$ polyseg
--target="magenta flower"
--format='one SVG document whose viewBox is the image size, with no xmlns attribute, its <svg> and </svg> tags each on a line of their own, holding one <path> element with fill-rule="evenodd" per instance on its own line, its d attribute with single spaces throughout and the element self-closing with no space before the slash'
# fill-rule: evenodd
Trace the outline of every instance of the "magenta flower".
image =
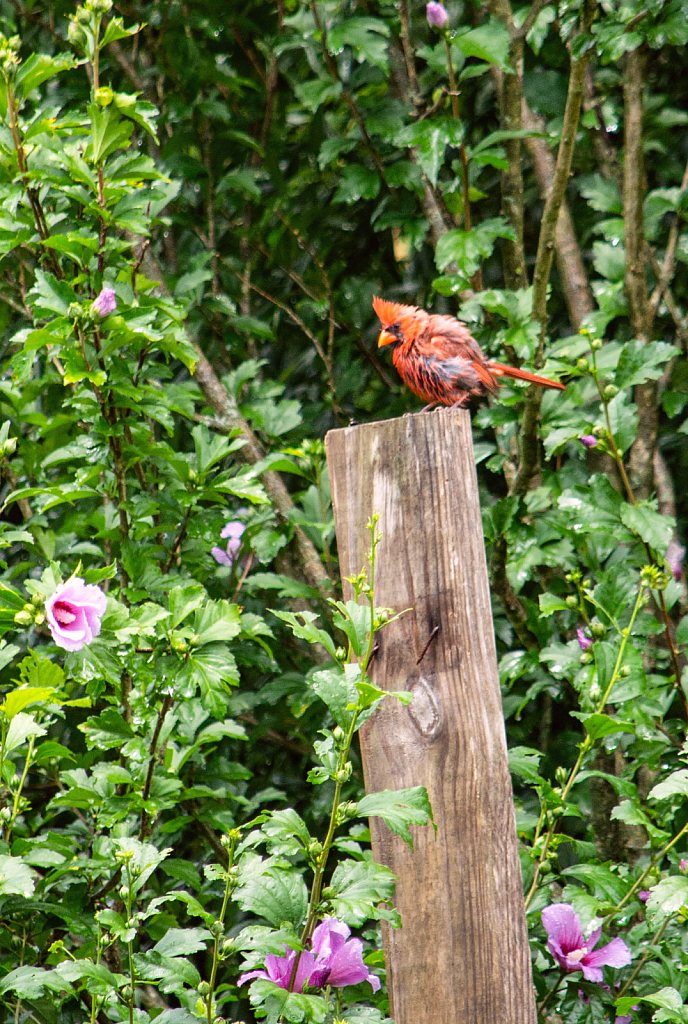
<svg viewBox="0 0 688 1024">
<path fill-rule="evenodd" d="M 631 963 L 631 951 L 623 940 L 617 937 L 605 946 L 595 951 L 593 950 L 601 935 L 601 927 L 593 932 L 587 940 L 584 938 L 579 919 L 572 906 L 563 903 L 549 905 L 542 912 L 541 919 L 548 936 L 548 949 L 561 968 L 567 972 L 582 971 L 585 980 L 601 984 L 603 978 L 602 967 L 606 965 L 614 967 L 623 967 Z"/>
<path fill-rule="evenodd" d="M 265 958 L 265 970 L 254 970 L 241 975 L 237 982 L 238 986 L 243 985 L 246 981 L 257 978 L 263 978 L 271 981 L 285 990 L 289 988 L 297 952 L 285 945 L 284 948 L 287 952 L 285 956 L 279 957 L 273 954 L 268 954 Z M 313 970 L 315 963 L 315 958 L 310 951 L 305 950 L 301 953 L 293 988 L 294 992 L 301 993 Z"/>
<path fill-rule="evenodd" d="M 58 586 L 55 592 L 45 603 L 46 617 L 55 643 L 67 651 L 77 651 L 91 643 L 101 630 L 101 619 L 107 607 L 107 596 L 98 586 L 85 584 L 83 578 L 73 577 Z"/>
<path fill-rule="evenodd" d="M 113 288 L 105 286 L 93 303 L 92 310 L 98 313 L 101 318 L 105 317 L 116 310 L 117 306 L 117 302 L 115 292 Z"/>
<path fill-rule="evenodd" d="M 301 953 L 293 990 L 301 994 L 304 988 L 317 989 L 327 986 L 342 987 L 368 981 L 376 992 L 380 987 L 380 979 L 369 971 L 362 959 L 363 944 L 359 938 L 349 939 L 350 931 L 347 925 L 333 917 L 326 919 L 314 929 L 312 940 L 312 950 L 305 950 Z M 265 958 L 265 970 L 254 970 L 241 975 L 236 984 L 240 986 L 250 979 L 263 978 L 271 981 L 285 989 L 289 987 L 297 953 L 285 945 L 286 955 L 281 957 L 270 954 Z"/>
<path fill-rule="evenodd" d="M 363 947 L 362 941 L 357 938 L 349 939 L 350 930 L 346 924 L 333 917 L 327 917 L 314 930 L 312 940 L 312 949 L 315 955 L 315 969 L 309 981 L 309 988 L 319 988 L 327 986 L 342 987 L 368 981 L 375 993 L 380 987 L 380 979 L 368 970 L 362 959 Z"/>
<path fill-rule="evenodd" d="M 681 858 L 679 866 L 680 870 L 681 871 L 685 873 L 688 869 L 688 859 L 685 858 Z"/>
<path fill-rule="evenodd" d="M 241 546 L 241 538 L 246 528 L 244 524 L 238 521 L 233 521 L 227 523 L 221 532 L 221 539 L 229 538 L 226 549 L 215 546 L 210 550 L 217 563 L 231 567 Z"/>
<path fill-rule="evenodd" d="M 576 633 L 577 637 L 580 648 L 584 651 L 591 647 L 593 643 L 593 640 L 585 635 L 583 628 L 577 626 Z"/>
<path fill-rule="evenodd" d="M 637 895 L 639 900 L 644 904 L 648 901 L 651 895 L 651 891 L 647 890 L 640 890 Z"/>
<path fill-rule="evenodd" d="M 449 15 L 444 6 L 435 0 L 430 0 L 426 6 L 426 15 L 429 26 L 440 29 L 444 28 L 449 18 Z"/>
<path fill-rule="evenodd" d="M 686 550 L 684 546 L 680 544 L 673 538 L 669 544 L 666 554 L 666 559 L 673 577 L 676 581 L 680 581 L 681 578 Z"/>
<path fill-rule="evenodd" d="M 597 446 L 599 440 L 593 435 L 582 435 L 579 439 L 586 449 L 589 449 Z"/>
</svg>

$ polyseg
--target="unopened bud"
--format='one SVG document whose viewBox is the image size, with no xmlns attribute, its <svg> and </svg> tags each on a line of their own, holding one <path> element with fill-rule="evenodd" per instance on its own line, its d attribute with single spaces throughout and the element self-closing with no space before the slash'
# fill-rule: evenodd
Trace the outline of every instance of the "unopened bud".
<svg viewBox="0 0 688 1024">
<path fill-rule="evenodd" d="M 94 98 L 97 105 L 104 108 L 108 106 L 113 102 L 114 96 L 113 90 L 109 86 L 104 86 L 97 89 L 94 94 Z"/>
<path fill-rule="evenodd" d="M 619 393 L 619 389 L 616 385 L 612 384 L 608 384 L 604 387 L 603 392 L 604 398 L 611 400 Z"/>
<path fill-rule="evenodd" d="M 570 595 L 566 598 L 566 602 L 567 607 L 573 609 L 577 608 L 579 603 L 578 598 L 574 595 Z"/>
<path fill-rule="evenodd" d="M 592 432 L 594 436 L 600 438 L 606 438 L 608 433 L 605 427 L 600 425 L 593 426 Z"/>
<path fill-rule="evenodd" d="M 552 868 L 551 864 L 548 860 L 544 860 L 540 866 L 540 875 L 546 875 L 552 872 Z"/>
<path fill-rule="evenodd" d="M 602 339 L 596 338 L 591 341 L 591 348 L 595 351 L 600 350 L 603 344 Z"/>
<path fill-rule="evenodd" d="M 32 614 L 24 609 L 15 614 L 14 618 L 14 622 L 18 625 L 26 627 L 33 624 L 34 618 Z"/>
<path fill-rule="evenodd" d="M 342 784 L 346 782 L 350 779 L 352 772 L 352 766 L 349 761 L 345 766 L 334 773 L 334 778 L 335 782 Z"/>
<path fill-rule="evenodd" d="M 133 997 L 133 990 L 131 986 L 127 984 L 122 988 L 121 993 L 122 999 L 126 1002 L 130 1002 Z"/>
<path fill-rule="evenodd" d="M 201 981 L 198 986 L 198 992 L 201 997 L 205 997 L 209 995 L 211 991 L 211 988 L 209 983 L 205 981 Z"/>
<path fill-rule="evenodd" d="M 308 855 L 313 859 L 317 859 L 323 851 L 322 843 L 317 840 L 312 840 L 308 845 L 307 849 Z"/>
<path fill-rule="evenodd" d="M 17 439 L 12 437 L 8 437 L 2 446 L 2 455 L 7 457 L 12 455 L 15 451 L 17 446 Z"/>
<path fill-rule="evenodd" d="M 344 731 L 340 726 L 336 726 L 333 730 L 333 736 L 335 743 L 340 747 L 345 739 L 345 735 Z"/>
<path fill-rule="evenodd" d="M 222 951 L 224 956 L 229 956 L 233 952 L 235 944 L 235 940 L 232 938 L 228 938 L 223 941 Z"/>
<path fill-rule="evenodd" d="M 606 627 L 602 623 L 598 622 L 593 622 L 590 627 L 593 636 L 597 639 L 603 637 L 606 633 Z"/>
<path fill-rule="evenodd" d="M 358 803 L 355 801 L 348 801 L 340 805 L 339 811 L 342 819 L 353 818 L 358 814 Z"/>
<path fill-rule="evenodd" d="M 592 653 L 588 650 L 581 652 L 579 660 L 581 665 L 587 665 L 593 662 L 593 657 Z"/>
<path fill-rule="evenodd" d="M 214 938 L 220 938 L 224 931 L 224 927 L 220 921 L 216 921 L 212 923 L 209 929 Z"/>
<path fill-rule="evenodd" d="M 340 646 L 336 648 L 335 653 L 335 659 L 339 661 L 343 661 L 346 657 L 346 652 L 344 648 Z"/>
<path fill-rule="evenodd" d="M 623 665 L 619 671 L 619 676 L 626 678 L 631 675 L 631 668 L 627 665 Z"/>
<path fill-rule="evenodd" d="M 577 359 L 576 366 L 579 370 L 583 372 L 589 370 L 589 361 L 584 357 L 580 357 L 582 358 Z"/>
</svg>

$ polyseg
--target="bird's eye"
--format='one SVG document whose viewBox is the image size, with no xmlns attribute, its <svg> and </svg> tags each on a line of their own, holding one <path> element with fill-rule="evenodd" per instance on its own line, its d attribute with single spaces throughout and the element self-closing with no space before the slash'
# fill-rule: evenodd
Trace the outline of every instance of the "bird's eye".
<svg viewBox="0 0 688 1024">
<path fill-rule="evenodd" d="M 400 323 L 395 323 L 389 328 L 389 332 L 393 335 L 400 340 L 402 337 L 402 332 Z"/>
</svg>

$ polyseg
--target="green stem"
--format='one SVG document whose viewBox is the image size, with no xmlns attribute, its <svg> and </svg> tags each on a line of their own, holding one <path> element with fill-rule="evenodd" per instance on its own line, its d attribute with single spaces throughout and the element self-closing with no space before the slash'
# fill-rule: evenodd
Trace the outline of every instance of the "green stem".
<svg viewBox="0 0 688 1024">
<path fill-rule="evenodd" d="M 219 924 L 223 924 L 229 900 L 234 887 L 231 871 L 233 866 L 235 849 L 239 833 L 230 835 L 231 842 L 228 851 L 228 859 L 226 883 L 222 906 L 218 919 Z M 221 936 L 218 934 L 214 936 L 213 959 L 209 984 L 210 988 L 207 1000 L 207 1024 L 212 1024 L 213 1018 L 213 999 L 219 963 L 219 947 Z"/>
<path fill-rule="evenodd" d="M 662 937 L 665 930 L 673 917 L 672 915 L 665 918 L 648 944 L 640 960 L 622 988 L 616 997 L 617 999 L 624 996 L 638 975 L 650 955 L 652 947 L 658 943 Z"/>
<path fill-rule="evenodd" d="M 543 1014 L 545 1009 L 553 998 L 563 979 L 566 973 L 565 969 L 563 967 L 560 971 L 559 975 L 551 989 L 547 993 L 539 1005 L 538 1010 L 539 1014 Z"/>
<path fill-rule="evenodd" d="M 19 804 L 21 797 L 21 793 L 26 780 L 31 761 L 35 740 L 35 736 L 30 736 L 23 772 L 18 787 L 14 795 L 12 811 L 5 834 L 5 841 L 9 843 L 14 823 L 19 812 Z"/>
<path fill-rule="evenodd" d="M 603 695 L 598 702 L 596 709 L 598 714 L 603 712 L 613 688 L 619 677 L 619 672 L 622 666 L 626 647 L 636 618 L 642 604 L 642 600 L 645 590 L 645 584 L 641 583 L 629 624 L 622 632 L 622 638 L 613 672 L 609 683 Z M 536 864 L 533 880 L 525 901 L 526 910 L 530 904 L 538 887 L 542 865 L 546 858 L 557 824 L 555 820 L 549 827 L 544 841 L 542 850 Z M 577 760 L 562 791 L 562 802 L 566 801 L 580 771 L 585 758 L 595 742 L 587 735 L 581 744 Z"/>
</svg>

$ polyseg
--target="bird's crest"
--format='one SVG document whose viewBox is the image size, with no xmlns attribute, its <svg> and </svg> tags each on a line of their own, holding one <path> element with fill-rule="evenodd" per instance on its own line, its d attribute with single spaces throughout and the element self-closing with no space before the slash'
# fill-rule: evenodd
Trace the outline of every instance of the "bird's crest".
<svg viewBox="0 0 688 1024">
<path fill-rule="evenodd" d="M 400 323 L 404 318 L 415 316 L 419 311 L 417 307 L 397 303 L 385 300 L 375 296 L 373 298 L 373 308 L 381 323 L 384 329 L 396 323 Z"/>
</svg>

